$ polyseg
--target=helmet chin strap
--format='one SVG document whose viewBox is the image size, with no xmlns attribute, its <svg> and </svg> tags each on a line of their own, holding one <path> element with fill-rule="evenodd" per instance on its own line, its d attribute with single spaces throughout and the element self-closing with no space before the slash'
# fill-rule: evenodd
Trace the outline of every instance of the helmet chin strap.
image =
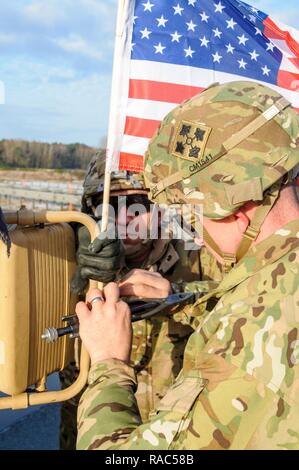
<svg viewBox="0 0 299 470">
<path fill-rule="evenodd" d="M 260 232 L 262 224 L 278 198 L 282 184 L 282 178 L 265 192 L 265 196 L 263 201 L 257 208 L 251 221 L 243 235 L 240 243 L 237 249 L 236 253 L 227 253 L 222 251 L 218 245 L 202 225 L 202 230 L 203 238 L 212 250 L 216 252 L 223 261 L 223 269 L 225 273 L 228 273 L 238 261 L 242 259 L 248 251 L 253 242 L 256 240 Z M 193 214 L 191 224 L 194 228 L 195 222 L 195 218 Z"/>
</svg>

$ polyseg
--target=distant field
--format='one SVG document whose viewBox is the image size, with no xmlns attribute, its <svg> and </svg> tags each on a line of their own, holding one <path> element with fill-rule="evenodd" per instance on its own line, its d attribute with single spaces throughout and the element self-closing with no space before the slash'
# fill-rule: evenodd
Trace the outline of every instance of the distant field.
<svg viewBox="0 0 299 470">
<path fill-rule="evenodd" d="M 58 170 L 36 169 L 0 169 L 0 181 L 9 180 L 27 180 L 58 181 L 64 181 L 68 182 L 73 181 L 83 181 L 85 173 L 85 170 Z"/>
</svg>

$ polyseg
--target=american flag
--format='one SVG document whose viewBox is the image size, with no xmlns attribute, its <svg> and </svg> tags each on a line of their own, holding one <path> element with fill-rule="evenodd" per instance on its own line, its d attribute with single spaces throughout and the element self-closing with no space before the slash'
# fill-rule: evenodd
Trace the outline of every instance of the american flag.
<svg viewBox="0 0 299 470">
<path fill-rule="evenodd" d="M 265 13 L 243 2 L 234 0 L 124 0 L 121 37 L 115 56 L 118 73 L 114 78 L 118 82 L 113 92 L 108 140 L 108 164 L 111 170 L 124 169 L 135 171 L 143 171 L 143 157 L 149 141 L 163 117 L 179 103 L 193 96 L 215 82 L 225 82 L 245 79 L 258 81 L 274 88 L 291 101 L 294 107 L 299 109 L 299 31 L 274 21 Z"/>
</svg>

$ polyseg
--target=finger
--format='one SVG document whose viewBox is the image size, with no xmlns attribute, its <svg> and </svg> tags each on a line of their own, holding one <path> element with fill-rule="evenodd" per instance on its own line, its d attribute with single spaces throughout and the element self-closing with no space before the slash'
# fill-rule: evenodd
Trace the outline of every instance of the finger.
<svg viewBox="0 0 299 470">
<path fill-rule="evenodd" d="M 130 308 L 128 304 L 122 300 L 120 300 L 117 304 L 120 312 L 125 316 L 128 317 L 131 321 L 131 312 Z"/>
<path fill-rule="evenodd" d="M 131 269 L 127 274 L 123 276 L 122 280 L 126 280 L 132 278 L 134 275 L 134 278 L 142 276 L 151 276 L 155 275 L 157 277 L 162 277 L 159 273 L 155 272 L 151 272 L 143 269 Z"/>
<path fill-rule="evenodd" d="M 90 315 L 90 311 L 86 304 L 85 303 L 81 301 L 82 302 L 78 302 L 76 306 L 75 311 L 78 317 L 80 322 L 86 318 Z"/>
<path fill-rule="evenodd" d="M 124 285 L 120 285 L 120 290 L 121 296 L 133 296 L 150 299 L 165 298 L 168 296 L 168 292 L 164 289 L 158 289 L 154 287 L 144 284 L 129 284 L 129 283 Z"/>
<path fill-rule="evenodd" d="M 119 283 L 119 286 L 122 287 L 128 283 L 133 284 L 142 284 L 157 288 L 164 284 L 165 279 L 158 273 L 150 273 L 146 271 L 142 270 L 137 270 L 130 276 L 127 275 L 123 277 Z M 154 275 L 152 274 L 158 274 L 158 276 Z"/>
<path fill-rule="evenodd" d="M 103 292 L 100 290 L 96 288 L 93 288 L 89 290 L 87 294 L 86 299 L 88 303 L 92 303 L 91 302 L 94 298 L 99 297 L 103 298 Z"/>
<path fill-rule="evenodd" d="M 119 288 L 117 284 L 111 282 L 104 287 L 104 294 L 106 301 L 107 304 L 117 303 L 119 301 L 119 297 L 120 293 L 119 292 Z"/>
</svg>

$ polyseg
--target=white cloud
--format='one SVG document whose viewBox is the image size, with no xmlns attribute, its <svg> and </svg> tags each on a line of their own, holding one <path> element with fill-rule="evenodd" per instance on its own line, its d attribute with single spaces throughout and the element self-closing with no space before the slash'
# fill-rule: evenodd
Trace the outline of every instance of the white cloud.
<svg viewBox="0 0 299 470">
<path fill-rule="evenodd" d="M 63 20 L 65 18 L 65 14 L 63 9 L 57 2 L 41 1 L 37 1 L 25 6 L 24 11 L 25 16 L 30 19 L 39 24 L 43 24 L 49 26 L 54 25 L 59 21 Z"/>
<path fill-rule="evenodd" d="M 80 36 L 76 34 L 71 34 L 67 37 L 63 38 L 52 39 L 53 43 L 55 44 L 65 51 L 73 53 L 79 53 L 87 57 L 94 59 L 102 59 L 103 55 L 99 47 L 97 48 L 90 44 L 85 39 Z"/>
<path fill-rule="evenodd" d="M 51 142 L 58 141 L 68 143 L 77 141 L 96 146 L 107 132 L 108 115 L 110 90 L 110 74 L 93 73 L 86 77 L 77 78 L 76 70 L 67 67 L 63 68 L 40 63 L 29 62 L 20 63 L 17 59 L 5 67 L 5 74 L 0 77 L 7 83 L 6 92 L 6 106 L 0 106 L 1 124 L 2 135 L 8 138 L 17 138 L 34 139 Z M 19 81 L 13 80 L 16 75 Z M 5 120 L 1 119 L 5 112 Z"/>
</svg>

